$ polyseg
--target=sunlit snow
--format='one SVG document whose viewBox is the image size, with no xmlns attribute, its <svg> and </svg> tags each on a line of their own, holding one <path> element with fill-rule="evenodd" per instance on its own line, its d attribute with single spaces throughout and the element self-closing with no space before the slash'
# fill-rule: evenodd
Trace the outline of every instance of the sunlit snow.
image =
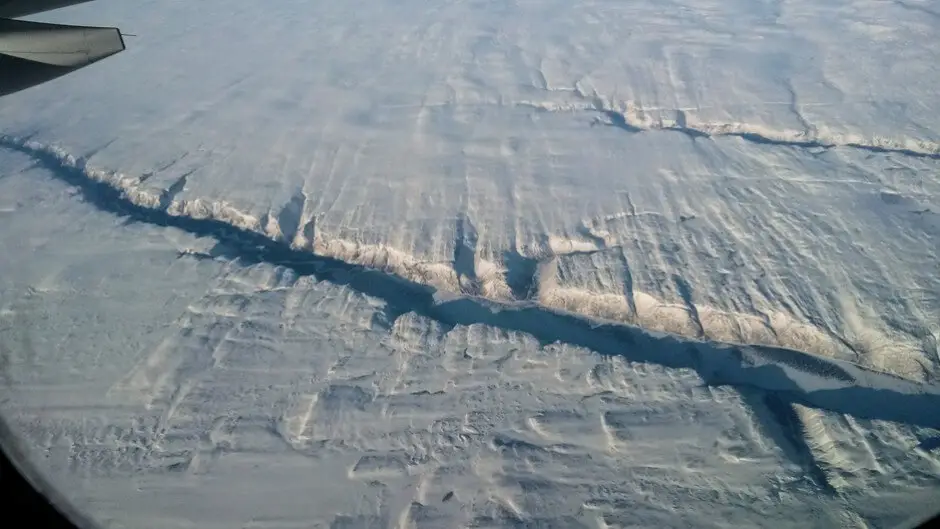
<svg viewBox="0 0 940 529">
<path fill-rule="evenodd" d="M 400 528 L 477 527 L 885 527 L 915 519 L 940 500 L 940 8 L 927 0 L 571 0 L 99 1 L 34 17 L 48 22 L 113 24 L 130 33 L 127 52 L 55 81 L 0 100 L 0 413 L 29 460 L 78 512 L 103 527 Z"/>
</svg>

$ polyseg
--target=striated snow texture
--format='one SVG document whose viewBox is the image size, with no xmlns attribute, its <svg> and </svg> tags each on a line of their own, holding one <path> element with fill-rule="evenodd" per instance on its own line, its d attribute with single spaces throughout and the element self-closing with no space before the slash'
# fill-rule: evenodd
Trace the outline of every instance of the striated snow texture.
<svg viewBox="0 0 940 529">
<path fill-rule="evenodd" d="M 101 1 L 41 15 L 46 22 L 114 24 L 133 34 L 125 53 L 59 80 L 0 100 L 0 415 L 31 464 L 81 514 L 101 527 L 390 528 L 487 527 L 904 527 L 940 499 L 940 90 L 940 11 L 927 0 L 572 0 Z"/>
</svg>

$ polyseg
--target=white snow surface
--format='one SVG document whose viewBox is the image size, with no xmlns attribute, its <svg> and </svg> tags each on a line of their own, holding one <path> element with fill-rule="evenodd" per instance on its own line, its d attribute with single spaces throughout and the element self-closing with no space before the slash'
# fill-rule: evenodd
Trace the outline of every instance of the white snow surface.
<svg viewBox="0 0 940 529">
<path fill-rule="evenodd" d="M 115 25 L 130 33 L 127 52 L 61 79 L 0 100 L 0 414 L 31 465 L 82 515 L 100 527 L 403 528 L 472 527 L 888 527 L 908 523 L 940 499 L 940 90 L 940 9 L 927 0 L 573 0 L 99 1 L 34 17 L 49 22 Z"/>
</svg>

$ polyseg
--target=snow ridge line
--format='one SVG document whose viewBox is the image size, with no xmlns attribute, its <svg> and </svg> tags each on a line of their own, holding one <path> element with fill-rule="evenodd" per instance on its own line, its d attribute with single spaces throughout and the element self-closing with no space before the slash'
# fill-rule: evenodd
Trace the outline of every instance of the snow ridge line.
<svg viewBox="0 0 940 529">
<path fill-rule="evenodd" d="M 893 0 L 894 4 L 904 9 L 928 15 L 933 17 L 940 18 L 940 10 L 934 10 L 927 6 L 908 2 L 901 0 Z"/>
<path fill-rule="evenodd" d="M 173 214 L 174 204 L 166 205 L 165 194 L 142 190 L 135 179 L 120 174 L 88 168 L 86 161 L 67 154 L 63 149 L 20 138 L 0 134 L 0 146 L 29 155 L 63 181 L 78 187 L 84 198 L 98 209 L 152 225 L 172 226 L 198 236 L 211 237 L 224 243 L 217 246 L 217 256 L 250 265 L 262 263 L 289 268 L 298 273 L 346 287 L 386 302 L 383 324 L 390 328 L 399 316 L 409 313 L 419 314 L 450 328 L 481 324 L 509 331 L 527 333 L 544 344 L 561 343 L 584 348 L 603 355 L 620 356 L 635 362 L 655 363 L 670 368 L 695 370 L 707 384 L 743 386 L 774 394 L 784 402 L 869 418 L 940 428 L 940 389 L 843 361 L 785 348 L 755 345 L 737 345 L 692 339 L 554 309 L 534 301 L 509 302 L 464 295 L 390 273 L 386 269 L 349 262 L 283 243 L 257 229 L 259 221 L 223 203 L 195 200 L 176 206 L 183 214 Z"/>
<path fill-rule="evenodd" d="M 579 98 L 586 100 L 581 103 L 554 103 L 525 101 L 518 104 L 548 112 L 579 111 L 594 111 L 605 115 L 606 119 L 598 122 L 633 133 L 656 131 L 671 131 L 686 134 L 693 139 L 729 136 L 738 137 L 750 143 L 792 147 L 797 148 L 826 150 L 834 148 L 849 148 L 877 153 L 891 153 L 917 158 L 940 160 L 940 142 L 909 138 L 895 139 L 881 136 L 867 137 L 861 135 L 828 131 L 824 126 L 813 126 L 806 130 L 777 130 L 752 124 L 736 122 L 720 123 L 697 121 L 686 110 L 646 109 L 636 106 L 632 101 L 620 102 L 606 101 L 598 97 L 588 102 L 586 97 L 579 93 Z M 674 114 L 672 119 L 661 115 L 670 113 Z"/>
<path fill-rule="evenodd" d="M 79 174 L 89 181 L 113 188 L 127 204 L 175 217 L 182 217 L 194 220 L 209 220 L 224 223 L 239 230 L 255 233 L 300 249 L 392 273 L 413 281 L 452 291 L 460 291 L 457 274 L 446 264 L 421 261 L 406 253 L 388 246 L 367 244 L 335 238 L 324 237 L 316 232 L 316 218 L 302 219 L 303 229 L 298 229 L 290 240 L 274 216 L 268 213 L 260 218 L 246 213 L 222 200 L 198 198 L 182 199 L 177 196 L 185 185 L 188 175 L 183 176 L 167 190 L 159 190 L 143 185 L 150 177 L 135 177 L 115 171 L 108 171 L 90 166 L 86 158 L 74 156 L 63 148 L 16 136 L 0 135 L 0 147 L 6 147 L 43 160 L 59 169 Z"/>
</svg>

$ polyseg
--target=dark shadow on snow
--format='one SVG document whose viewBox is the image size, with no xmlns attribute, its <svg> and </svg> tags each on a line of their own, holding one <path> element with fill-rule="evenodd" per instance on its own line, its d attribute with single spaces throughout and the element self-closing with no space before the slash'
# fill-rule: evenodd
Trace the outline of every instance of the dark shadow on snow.
<svg viewBox="0 0 940 529">
<path fill-rule="evenodd" d="M 505 279 L 515 300 L 527 300 L 531 298 L 535 291 L 536 279 L 539 263 L 539 259 L 524 256 L 514 250 L 503 252 L 503 261 L 506 268 Z"/>
<path fill-rule="evenodd" d="M 175 216 L 162 209 L 153 209 L 133 204 L 114 188 L 91 179 L 80 169 L 64 165 L 54 155 L 0 138 L 0 145 L 30 155 L 61 180 L 78 188 L 86 201 L 102 211 L 127 217 L 130 221 L 177 228 L 197 236 L 215 238 L 218 242 L 213 255 L 246 264 L 265 263 L 291 269 L 299 274 L 340 285 L 385 302 L 384 325 L 391 325 L 398 316 L 412 312 L 439 322 L 445 328 L 483 324 L 504 330 L 530 334 L 543 344 L 562 343 L 585 348 L 601 354 L 621 356 L 630 361 L 652 363 L 670 368 L 695 370 L 706 384 L 739 386 L 777 442 L 786 444 L 792 457 L 801 462 L 819 485 L 828 491 L 822 472 L 814 466 L 804 441 L 798 439 L 791 403 L 869 419 L 883 420 L 940 428 L 940 390 L 846 362 L 779 347 L 734 345 L 688 339 L 623 324 L 602 321 L 552 309 L 527 301 L 500 303 L 472 296 L 445 293 L 388 273 L 288 247 L 265 236 L 215 220 Z M 515 296 L 523 300 L 530 294 L 535 273 L 535 260 L 509 254 L 510 284 Z"/>
</svg>

